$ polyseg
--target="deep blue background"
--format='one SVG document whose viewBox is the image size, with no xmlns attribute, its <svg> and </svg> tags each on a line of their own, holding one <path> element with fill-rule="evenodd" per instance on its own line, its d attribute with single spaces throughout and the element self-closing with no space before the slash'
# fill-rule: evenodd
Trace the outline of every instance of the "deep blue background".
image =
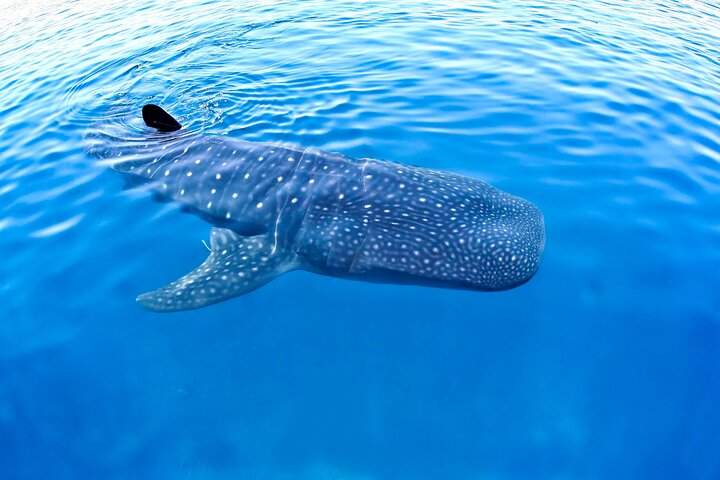
<svg viewBox="0 0 720 480">
<path fill-rule="evenodd" d="M 469 3 L 327 2 L 123 2 L 5 2 L 0 21 L 0 479 L 378 479 L 718 479 L 720 471 L 720 9 L 704 1 L 530 2 L 498 1 Z M 199 311 L 161 316 L 140 310 L 133 298 L 189 271 L 204 259 L 209 225 L 136 191 L 123 191 L 121 180 L 83 153 L 83 136 L 95 122 L 115 123 L 135 135 L 142 131 L 139 110 L 147 102 L 160 103 L 193 130 L 258 141 L 289 141 L 359 157 L 376 157 L 475 176 L 536 203 L 545 213 L 548 241 L 540 271 L 530 283 L 509 292 L 483 293 L 360 283 L 293 272 L 244 297 Z"/>
</svg>

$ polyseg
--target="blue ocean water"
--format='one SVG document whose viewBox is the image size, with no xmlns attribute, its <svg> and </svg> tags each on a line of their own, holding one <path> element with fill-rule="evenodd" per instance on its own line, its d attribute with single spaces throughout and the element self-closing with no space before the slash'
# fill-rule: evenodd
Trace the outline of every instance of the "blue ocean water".
<svg viewBox="0 0 720 480">
<path fill-rule="evenodd" d="M 720 471 L 720 9 L 711 0 L 407 2 L 68 2 L 3 2 L 0 18 L 0 366 L 0 479 L 479 479 L 719 479 Z M 139 110 L 146 103 L 159 103 L 192 130 L 255 141 L 293 142 L 357 157 L 374 157 L 474 176 L 533 202 L 544 211 L 548 242 L 539 272 L 528 284 L 507 292 L 486 293 L 352 282 L 295 271 L 244 297 L 201 310 L 162 316 L 141 310 L 133 299 L 186 273 L 205 259 L 209 225 L 139 191 L 123 190 L 121 178 L 84 154 L 83 137 L 93 124 L 112 121 L 136 135 L 144 131 Z"/>
</svg>

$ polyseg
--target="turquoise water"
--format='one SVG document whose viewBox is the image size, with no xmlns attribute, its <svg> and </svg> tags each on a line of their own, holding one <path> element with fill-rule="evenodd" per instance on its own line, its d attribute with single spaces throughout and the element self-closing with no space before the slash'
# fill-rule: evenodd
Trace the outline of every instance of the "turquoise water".
<svg viewBox="0 0 720 480">
<path fill-rule="evenodd" d="M 0 272 L 0 477 L 4 479 L 188 479 L 476 479 L 481 478 L 718 479 L 720 470 L 720 9 L 708 1 L 646 1 L 624 2 L 326 2 L 140 2 L 5 2 L 0 17 Z M 372 157 L 466 174 L 532 201 L 544 211 L 548 241 L 539 272 L 529 283 L 508 292 L 486 293 L 354 282 L 295 271 L 244 297 L 201 310 L 160 316 L 138 308 L 135 296 L 171 281 L 198 265 L 206 257 L 207 223 L 136 190 L 123 190 L 119 176 L 86 155 L 82 139 L 97 123 L 111 124 L 135 137 L 146 132 L 139 114 L 144 103 L 159 103 L 194 131 L 254 141 L 292 142 L 358 157 Z"/>
</svg>

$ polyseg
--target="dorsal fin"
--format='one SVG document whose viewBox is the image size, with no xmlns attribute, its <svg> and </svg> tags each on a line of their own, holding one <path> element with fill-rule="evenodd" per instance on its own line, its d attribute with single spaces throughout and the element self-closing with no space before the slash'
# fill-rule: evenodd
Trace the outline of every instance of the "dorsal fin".
<svg viewBox="0 0 720 480">
<path fill-rule="evenodd" d="M 179 130 L 182 128 L 181 124 L 168 113 L 159 106 L 152 104 L 147 104 L 142 109 L 142 116 L 144 121 L 147 126 L 154 128 L 161 132 L 170 132 Z"/>
</svg>

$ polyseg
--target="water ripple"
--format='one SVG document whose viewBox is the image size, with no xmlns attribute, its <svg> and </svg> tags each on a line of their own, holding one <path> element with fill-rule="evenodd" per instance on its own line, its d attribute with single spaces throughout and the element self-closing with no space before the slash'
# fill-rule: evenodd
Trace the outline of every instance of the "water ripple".
<svg viewBox="0 0 720 480">
<path fill-rule="evenodd" d="M 658 478 L 656 466 L 676 457 L 677 478 L 717 478 L 720 466 L 705 445 L 714 444 L 720 422 L 711 408 L 720 398 L 706 383 L 716 375 L 720 261 L 720 10 L 714 1 L 678 0 L 567 2 L 558 1 L 416 2 L 347 1 L 267 2 L 71 2 L 8 2 L 0 19 L 0 246 L 6 254 L 0 270 L 0 356 L 7 368 L 0 366 L 0 429 L 32 417 L 37 423 L 16 426 L 8 457 L 45 479 L 48 471 L 72 471 L 79 477 L 149 478 L 119 466 L 150 463 L 161 478 L 198 476 L 269 477 L 286 469 L 288 478 L 329 465 L 370 478 L 398 478 L 549 477 L 617 478 L 616 459 L 637 477 Z M 375 157 L 472 175 L 534 201 L 544 212 L 548 229 L 547 253 L 538 276 L 524 288 L 493 296 L 346 284 L 306 277 L 178 321 L 130 321 L 140 315 L 131 300 L 141 289 L 159 285 L 203 257 L 207 225 L 170 205 L 153 203 L 146 192 L 129 190 L 91 154 L 106 134 L 128 143 L 154 139 L 139 117 L 142 104 L 161 103 L 190 131 L 258 141 L 293 142 L 362 157 Z M 208 398 L 221 418 L 212 433 L 234 426 L 226 457 L 197 443 L 209 434 L 203 428 L 178 432 L 176 419 L 207 412 Z M 112 416 L 85 407 L 71 423 L 43 403 L 55 377 L 59 385 L 51 399 L 66 411 L 79 412 L 72 399 L 110 406 Z M 202 474 L 177 464 L 212 457 L 212 472 Z M 222 357 L 230 324 L 244 348 Z M 21 452 L 54 452 L 73 441 L 61 456 L 30 462 Z M 422 425 L 423 456 L 406 449 L 419 439 L 410 425 Z M 215 387 L 214 395 L 176 393 L 175 383 L 189 390 Z M 328 422 L 326 411 L 349 408 L 344 421 Z M 373 464 L 355 452 L 393 452 Z M 355 417 L 355 449 L 341 447 Z M 343 353 L 364 347 L 366 356 L 357 365 Z M 415 402 L 417 409 L 387 399 L 392 391 Z M 612 395 L 632 390 L 640 409 Z M 172 416 L 144 409 L 144 403 L 168 406 Z M 497 424 L 483 412 L 513 411 Z M 245 466 L 237 464 L 236 443 L 248 451 Z M 318 424 L 329 441 L 312 445 Z M 287 388 L 282 403 L 266 387 Z M 204 374 L 229 369 L 225 381 Z M 448 367 L 431 379 L 432 362 Z M 291 351 L 305 362 L 282 363 Z M 659 381 L 680 371 L 671 388 Z M 319 413 L 324 398 L 341 400 Z M 511 456 L 514 467 L 489 461 Z M 679 448 L 675 437 L 688 439 L 692 447 Z M 153 396 L 163 381 L 173 386 Z M 330 387 L 343 384 L 348 397 Z M 360 377 L 363 388 L 346 381 Z"/>
</svg>

